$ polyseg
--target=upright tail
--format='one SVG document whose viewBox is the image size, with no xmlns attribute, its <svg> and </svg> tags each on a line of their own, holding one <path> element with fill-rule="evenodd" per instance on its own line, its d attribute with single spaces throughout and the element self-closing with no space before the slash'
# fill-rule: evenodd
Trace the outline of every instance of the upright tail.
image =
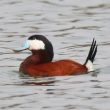
<svg viewBox="0 0 110 110">
<path fill-rule="evenodd" d="M 96 41 L 97 40 L 93 39 L 90 50 L 89 49 L 89 53 L 86 60 L 84 64 L 87 68 L 88 70 L 88 72 L 93 71 L 94 71 L 94 69 L 93 65 L 94 59 L 96 55 L 97 51 L 97 46 Z"/>
</svg>

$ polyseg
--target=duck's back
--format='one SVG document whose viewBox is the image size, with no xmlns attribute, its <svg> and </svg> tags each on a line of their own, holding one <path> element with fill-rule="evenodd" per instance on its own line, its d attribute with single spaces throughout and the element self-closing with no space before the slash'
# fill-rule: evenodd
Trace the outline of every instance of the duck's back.
<svg viewBox="0 0 110 110">
<path fill-rule="evenodd" d="M 21 72 L 28 74 L 32 76 L 36 76 L 34 77 L 41 76 L 55 76 L 70 75 L 75 75 L 85 73 L 87 72 L 87 70 L 86 66 L 80 64 L 74 61 L 68 60 L 59 60 L 61 61 L 51 62 L 40 64 L 31 64 L 26 67 L 28 68 L 22 68 L 25 67 L 26 66 L 22 65 L 23 67 L 21 67 L 22 69 L 21 68 Z"/>
</svg>

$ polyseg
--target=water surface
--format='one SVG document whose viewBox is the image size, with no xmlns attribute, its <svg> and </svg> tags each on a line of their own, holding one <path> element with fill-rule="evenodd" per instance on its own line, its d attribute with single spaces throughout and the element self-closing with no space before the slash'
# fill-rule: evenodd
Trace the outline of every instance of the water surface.
<svg viewBox="0 0 110 110">
<path fill-rule="evenodd" d="M 110 0 L 76 0 L 40 0 L 5 0 L 1 0 L 0 3 L 0 110 L 55 110 L 110 110 L 110 72 L 110 28 Z M 18 71 L 20 63 L 28 56 L 30 55 L 30 51 L 21 52 L 23 53 L 17 54 L 13 53 L 11 49 L 19 47 L 29 36 L 35 34 L 41 34 L 46 36 L 53 44 L 55 53 L 54 60 L 66 58 L 72 59 L 77 61 L 81 63 L 84 63 L 90 47 L 93 38 L 97 39 L 98 47 L 98 52 L 94 64 L 97 71 L 84 75 L 72 76 L 58 77 L 38 78 L 36 79 L 31 77 L 25 76 L 26 77 L 20 76 Z"/>
</svg>

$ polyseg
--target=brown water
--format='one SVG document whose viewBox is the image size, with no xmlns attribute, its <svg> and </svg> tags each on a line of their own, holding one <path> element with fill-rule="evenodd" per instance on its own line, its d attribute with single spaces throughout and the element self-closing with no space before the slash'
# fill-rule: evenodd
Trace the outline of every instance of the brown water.
<svg viewBox="0 0 110 110">
<path fill-rule="evenodd" d="M 0 110 L 110 110 L 110 48 L 110 0 L 0 0 Z M 35 33 L 45 35 L 53 43 L 54 47 L 55 55 L 54 60 L 66 58 L 73 59 L 79 62 L 84 63 L 90 47 L 93 38 L 97 39 L 98 45 L 98 52 L 94 64 L 97 71 L 84 75 L 73 76 L 63 77 L 57 77 L 41 78 L 33 79 L 35 78 L 25 76 L 25 77 L 20 76 L 18 71 L 19 65 L 31 52 L 26 51 L 19 54 L 13 53 L 11 49 L 15 48 L 20 46 L 23 41 L 29 36 L 35 34 Z"/>
</svg>

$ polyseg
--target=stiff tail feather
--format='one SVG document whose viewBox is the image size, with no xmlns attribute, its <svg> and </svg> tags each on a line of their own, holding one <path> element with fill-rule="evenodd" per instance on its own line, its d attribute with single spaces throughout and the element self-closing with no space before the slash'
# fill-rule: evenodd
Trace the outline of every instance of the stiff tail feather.
<svg viewBox="0 0 110 110">
<path fill-rule="evenodd" d="M 84 64 L 87 68 L 88 70 L 88 72 L 93 71 L 94 71 L 93 63 L 97 52 L 97 46 L 98 46 L 95 39 L 93 39 L 89 52 L 89 53 L 86 60 Z"/>
</svg>

